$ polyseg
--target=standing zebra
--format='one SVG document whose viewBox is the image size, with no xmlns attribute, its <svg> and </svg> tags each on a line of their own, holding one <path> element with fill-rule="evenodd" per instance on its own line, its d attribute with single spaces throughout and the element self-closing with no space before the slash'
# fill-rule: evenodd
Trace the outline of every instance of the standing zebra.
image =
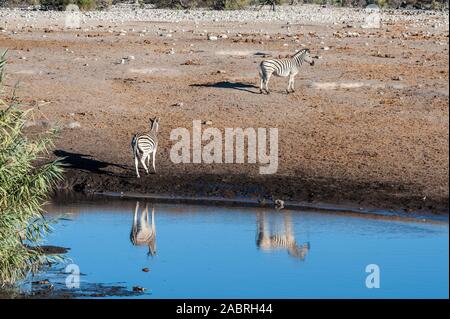
<svg viewBox="0 0 450 319">
<path fill-rule="evenodd" d="M 152 206 L 151 221 L 151 226 L 149 220 L 149 213 L 148 204 L 145 205 L 145 209 L 141 211 L 139 219 L 138 220 L 139 202 L 136 202 L 132 226 L 130 234 L 130 240 L 132 244 L 136 246 L 147 245 L 149 249 L 147 254 L 152 256 L 156 255 L 156 233 L 154 213 L 154 209 Z"/>
<path fill-rule="evenodd" d="M 287 89 L 287 93 L 294 92 L 294 78 L 299 72 L 300 67 L 304 61 L 312 66 L 314 65 L 314 59 L 310 55 L 309 49 L 303 49 L 295 53 L 291 58 L 279 59 L 275 59 L 265 60 L 261 62 L 259 67 L 260 83 L 260 93 L 264 93 L 264 89 L 268 95 L 269 93 L 268 85 L 271 75 L 273 74 L 277 76 L 284 77 L 289 76 L 289 80 Z"/>
<path fill-rule="evenodd" d="M 154 172 L 156 173 L 155 162 L 156 153 L 157 149 L 158 141 L 157 135 L 159 126 L 159 119 L 160 118 L 156 117 L 150 120 L 150 132 L 146 133 L 139 134 L 135 134 L 132 139 L 131 144 L 135 165 L 137 177 L 140 178 L 139 171 L 139 159 L 147 174 L 149 174 L 148 167 L 150 163 L 150 155 L 152 155 L 152 164 Z M 146 159 L 147 161 L 147 166 L 146 163 Z"/>
<path fill-rule="evenodd" d="M 292 224 L 291 217 L 289 212 L 284 213 L 284 232 L 273 232 L 269 229 L 264 212 L 260 213 L 257 213 L 257 231 L 256 244 L 258 248 L 266 251 L 284 249 L 282 250 L 287 250 L 288 254 L 303 261 L 306 255 L 310 251 L 310 246 L 309 242 L 304 243 L 299 245 L 296 241 Z"/>
</svg>

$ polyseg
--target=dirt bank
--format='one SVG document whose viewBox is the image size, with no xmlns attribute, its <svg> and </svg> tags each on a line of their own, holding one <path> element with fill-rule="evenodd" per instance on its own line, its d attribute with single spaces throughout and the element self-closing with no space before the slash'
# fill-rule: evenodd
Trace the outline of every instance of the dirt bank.
<svg viewBox="0 0 450 319">
<path fill-rule="evenodd" d="M 116 24 L 99 21 L 79 30 L 63 29 L 55 22 L 46 27 L 27 27 L 19 22 L 0 34 L 0 49 L 9 48 L 8 84 L 20 81 L 19 95 L 35 109 L 27 130 L 31 135 L 56 124 L 62 127 L 53 157 L 65 157 L 68 165 L 64 186 L 80 190 L 132 191 L 149 193 L 235 197 L 273 198 L 390 208 L 436 210 L 448 208 L 448 63 L 448 17 L 420 17 L 420 25 L 412 19 L 388 22 L 379 29 L 367 29 L 341 22 L 291 25 L 288 30 L 285 22 L 197 22 L 181 21 L 172 23 L 141 21 Z M 279 161 L 277 174 L 258 175 L 259 164 L 175 164 L 170 160 L 170 130 L 179 127 L 192 128 L 192 120 L 211 121 L 214 128 L 279 128 Z M 306 46 L 318 57 L 315 67 L 306 66 L 297 78 L 295 94 L 285 95 L 286 79 L 275 78 L 271 83 L 272 95 L 258 95 L 256 66 L 266 56 L 284 56 Z M 153 116 L 161 117 L 160 145 L 157 160 L 157 174 L 135 178 L 130 145 L 132 134 L 147 129 L 147 119 Z M 207 34 L 219 35 L 218 41 L 207 40 Z"/>
</svg>

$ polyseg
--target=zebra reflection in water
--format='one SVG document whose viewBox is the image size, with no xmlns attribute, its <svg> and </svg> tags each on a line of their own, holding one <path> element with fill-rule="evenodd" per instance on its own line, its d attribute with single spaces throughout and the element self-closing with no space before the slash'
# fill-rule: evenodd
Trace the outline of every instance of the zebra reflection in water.
<svg viewBox="0 0 450 319">
<path fill-rule="evenodd" d="M 303 261 L 310 248 L 309 242 L 299 245 L 296 242 L 291 220 L 291 216 L 289 212 L 284 212 L 284 231 L 272 232 L 266 219 L 265 213 L 257 213 L 257 232 L 256 243 L 257 247 L 265 251 L 276 250 L 287 250 L 289 255 L 290 255 Z M 271 223 L 271 226 L 278 226 L 274 223 Z"/>
<path fill-rule="evenodd" d="M 145 209 L 141 211 L 139 219 L 138 216 L 139 206 L 139 202 L 136 202 L 136 206 L 135 208 L 133 222 L 130 234 L 130 240 L 134 246 L 139 246 L 148 245 L 149 250 L 147 255 L 156 256 L 156 233 L 155 226 L 154 209 L 152 206 L 151 220 L 151 224 L 150 226 L 149 219 L 148 204 L 145 205 Z"/>
</svg>

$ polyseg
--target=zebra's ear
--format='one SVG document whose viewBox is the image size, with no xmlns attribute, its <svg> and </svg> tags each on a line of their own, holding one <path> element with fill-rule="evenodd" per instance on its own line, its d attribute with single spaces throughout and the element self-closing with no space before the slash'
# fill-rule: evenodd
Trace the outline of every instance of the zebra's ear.
<svg viewBox="0 0 450 319">
<path fill-rule="evenodd" d="M 155 117 L 150 119 L 151 125 L 151 130 L 153 130 L 157 132 L 159 128 L 159 117 Z"/>
</svg>

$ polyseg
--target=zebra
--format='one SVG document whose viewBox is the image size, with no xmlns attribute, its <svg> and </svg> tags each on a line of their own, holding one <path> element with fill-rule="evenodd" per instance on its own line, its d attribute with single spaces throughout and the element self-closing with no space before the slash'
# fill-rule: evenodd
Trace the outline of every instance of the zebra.
<svg viewBox="0 0 450 319">
<path fill-rule="evenodd" d="M 295 92 L 294 85 L 294 78 L 299 72 L 300 67 L 304 61 L 312 66 L 315 64 L 313 57 L 311 57 L 309 49 L 303 49 L 295 53 L 291 58 L 279 59 L 275 59 L 265 60 L 261 62 L 259 66 L 260 84 L 260 91 L 261 95 L 265 90 L 268 95 L 269 93 L 268 85 L 271 75 L 273 74 L 277 76 L 284 77 L 289 76 L 289 80 L 287 89 L 287 93 Z"/>
<path fill-rule="evenodd" d="M 156 173 L 155 162 L 158 143 L 157 135 L 159 127 L 159 119 L 160 118 L 156 117 L 150 120 L 150 132 L 146 133 L 139 134 L 135 134 L 132 139 L 131 144 L 134 160 L 137 178 L 140 178 L 139 169 L 139 159 L 147 174 L 149 174 L 148 167 L 146 167 L 150 165 L 150 155 L 152 155 L 152 164 L 154 172 Z M 147 160 L 147 166 L 145 161 Z"/>
<path fill-rule="evenodd" d="M 146 204 L 145 209 L 141 211 L 140 217 L 138 221 L 139 202 L 136 202 L 134 214 L 133 222 L 130 234 L 130 240 L 133 245 L 138 246 L 143 245 L 147 245 L 149 249 L 148 255 L 155 256 L 156 254 L 156 232 L 154 218 L 154 209 L 152 206 L 151 223 L 151 227 L 149 223 L 149 219 L 148 204 Z"/>
<path fill-rule="evenodd" d="M 266 222 L 264 213 L 257 213 L 257 234 L 256 243 L 257 247 L 263 250 L 270 251 L 268 250 L 286 249 L 290 255 L 303 261 L 310 248 L 310 243 L 308 242 L 298 245 L 295 238 L 291 221 L 290 213 L 284 213 L 284 232 L 271 233 Z"/>
</svg>

